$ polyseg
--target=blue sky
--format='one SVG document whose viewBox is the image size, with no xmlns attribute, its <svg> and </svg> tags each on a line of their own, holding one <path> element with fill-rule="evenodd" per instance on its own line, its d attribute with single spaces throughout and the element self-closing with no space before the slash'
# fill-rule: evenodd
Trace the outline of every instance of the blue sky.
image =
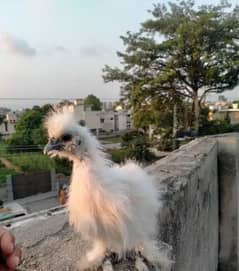
<svg viewBox="0 0 239 271">
<path fill-rule="evenodd" d="M 102 69 L 105 64 L 118 65 L 118 61 L 115 52 L 123 48 L 119 36 L 130 30 L 134 31 L 138 29 L 141 22 L 150 17 L 147 10 L 152 8 L 153 3 L 158 1 L 144 0 L 19 0 L 0 0 L 0 97 L 84 97 L 92 92 L 102 98 L 112 98 L 119 97 L 119 87 L 116 83 L 112 84 L 104 84 L 102 78 Z M 27 105 L 26 103 L 18 102 L 18 107 Z M 209 1 L 201 0 L 196 3 L 209 3 Z M 231 2 L 236 4 L 236 0 Z M 0 101 L 0 106 L 4 104 Z"/>
</svg>

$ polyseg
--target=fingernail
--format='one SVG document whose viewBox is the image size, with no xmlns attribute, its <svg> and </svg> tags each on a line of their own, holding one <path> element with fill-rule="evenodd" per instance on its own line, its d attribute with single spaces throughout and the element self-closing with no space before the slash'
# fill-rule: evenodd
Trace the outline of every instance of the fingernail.
<svg viewBox="0 0 239 271">
<path fill-rule="evenodd" d="M 17 266 L 18 266 L 20 262 L 20 261 L 19 257 L 15 256 L 13 257 L 13 261 L 16 267 Z"/>
<path fill-rule="evenodd" d="M 14 245 L 12 243 L 8 243 L 10 244 L 7 244 L 7 249 L 8 253 L 12 253 L 14 249 Z"/>
</svg>

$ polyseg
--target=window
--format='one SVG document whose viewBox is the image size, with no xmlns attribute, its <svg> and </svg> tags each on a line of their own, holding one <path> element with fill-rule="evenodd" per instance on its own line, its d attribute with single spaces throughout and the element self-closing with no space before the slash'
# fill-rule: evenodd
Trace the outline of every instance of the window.
<svg viewBox="0 0 239 271">
<path fill-rule="evenodd" d="M 104 119 L 102 117 L 100 120 L 100 123 L 104 123 Z"/>
<path fill-rule="evenodd" d="M 86 124 L 85 120 L 80 120 L 79 123 L 81 126 L 85 126 Z"/>
</svg>

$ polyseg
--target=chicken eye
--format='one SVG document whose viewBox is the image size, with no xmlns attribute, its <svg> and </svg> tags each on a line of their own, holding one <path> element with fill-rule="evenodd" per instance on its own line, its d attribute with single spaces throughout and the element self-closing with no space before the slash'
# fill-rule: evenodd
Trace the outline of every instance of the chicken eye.
<svg viewBox="0 0 239 271">
<path fill-rule="evenodd" d="M 64 134 L 61 136 L 61 140 L 64 142 L 70 141 L 72 139 L 72 135 L 70 134 Z"/>
</svg>

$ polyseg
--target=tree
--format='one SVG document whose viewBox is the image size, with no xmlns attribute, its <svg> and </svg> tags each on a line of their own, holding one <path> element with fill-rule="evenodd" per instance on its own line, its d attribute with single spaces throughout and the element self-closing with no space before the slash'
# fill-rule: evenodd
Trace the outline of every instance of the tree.
<svg viewBox="0 0 239 271">
<path fill-rule="evenodd" d="M 157 99 L 160 105 L 167 103 L 170 99 L 175 101 L 186 98 L 191 100 L 193 105 L 192 109 L 194 117 L 194 129 L 198 134 L 199 126 L 200 110 L 201 104 L 205 97 L 209 93 L 220 93 L 226 90 L 232 89 L 238 84 L 239 64 L 239 7 L 232 8 L 225 0 L 218 5 L 207 5 L 196 7 L 193 1 L 189 0 L 178 3 L 169 2 L 167 5 L 161 4 L 156 4 L 151 12 L 153 18 L 143 23 L 139 32 L 135 33 L 127 32 L 126 36 L 121 37 L 125 46 L 125 51 L 117 53 L 124 68 L 112 68 L 105 65 L 103 78 L 106 82 L 113 81 L 121 82 L 123 91 L 122 94 L 133 108 L 133 109 L 143 103 L 151 103 L 152 99 Z"/>
<path fill-rule="evenodd" d="M 141 162 L 147 162 L 152 161 L 156 158 L 155 157 L 151 151 L 149 149 L 150 145 L 148 139 L 144 134 L 137 131 L 133 131 L 127 133 L 122 136 L 122 146 L 127 150 L 125 159 L 126 158 L 134 159 Z"/>
<path fill-rule="evenodd" d="M 90 94 L 92 95 L 88 95 L 84 100 L 84 104 L 85 108 L 88 107 L 92 107 L 90 108 L 94 111 L 100 111 L 102 106 L 100 99 L 95 96 L 96 95 Z"/>
<path fill-rule="evenodd" d="M 46 143 L 47 141 L 47 135 L 45 130 L 43 126 L 43 122 L 44 118 L 48 112 L 52 109 L 51 105 L 44 105 L 43 107 L 35 106 L 31 109 L 22 114 L 18 121 L 17 121 L 15 133 L 9 138 L 7 142 L 9 146 L 14 146 L 18 145 L 25 146 L 25 147 L 29 146 L 29 150 L 32 151 L 37 150 L 38 145 L 42 145 Z M 33 149 L 32 145 L 36 146 Z M 28 150 L 27 147 L 26 150 Z"/>
</svg>

